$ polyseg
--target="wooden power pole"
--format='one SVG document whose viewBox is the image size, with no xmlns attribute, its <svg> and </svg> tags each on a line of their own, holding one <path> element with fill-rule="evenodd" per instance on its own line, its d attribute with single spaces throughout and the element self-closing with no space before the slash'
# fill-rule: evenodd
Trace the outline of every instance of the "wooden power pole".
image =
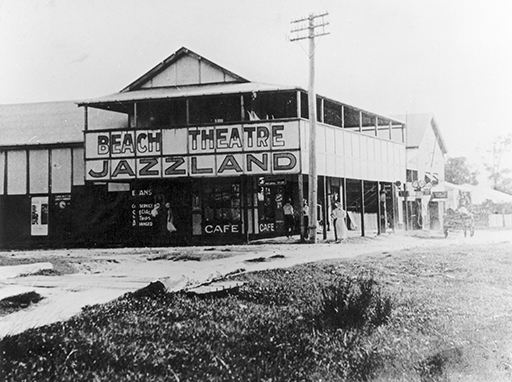
<svg viewBox="0 0 512 382">
<path fill-rule="evenodd" d="M 312 13 L 306 18 L 302 18 L 291 22 L 293 27 L 291 32 L 297 34 L 289 40 L 296 41 L 305 39 L 309 39 L 309 86 L 308 90 L 309 108 L 309 130 L 310 134 L 309 141 L 309 201 L 309 237 L 312 242 L 316 244 L 317 216 L 317 190 L 318 186 L 317 179 L 316 150 L 316 129 L 317 115 L 316 108 L 315 79 L 315 37 L 330 34 L 324 30 L 328 23 L 324 20 L 328 13 L 326 12 L 321 14 L 316 15 Z"/>
</svg>

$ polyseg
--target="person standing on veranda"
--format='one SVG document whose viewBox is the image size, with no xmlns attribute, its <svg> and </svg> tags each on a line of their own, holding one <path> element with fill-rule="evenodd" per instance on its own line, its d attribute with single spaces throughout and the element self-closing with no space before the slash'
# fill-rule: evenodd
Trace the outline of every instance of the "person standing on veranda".
<svg viewBox="0 0 512 382">
<path fill-rule="evenodd" d="M 303 219 L 304 233 L 303 231 L 304 240 L 308 240 L 309 238 L 309 207 L 306 199 L 304 199 L 303 202 L 303 209 L 302 207 L 303 213 Z"/>
<path fill-rule="evenodd" d="M 347 213 L 342 207 L 340 201 L 335 204 L 336 208 L 332 212 L 331 217 L 333 218 L 333 222 L 335 229 L 335 238 L 336 242 L 345 242 L 348 236 L 348 231 L 346 223 L 346 219 Z"/>
<path fill-rule="evenodd" d="M 294 211 L 290 198 L 284 206 L 283 205 L 284 221 L 285 229 L 287 237 L 289 238 L 291 237 L 293 233 L 294 219 Z"/>
</svg>

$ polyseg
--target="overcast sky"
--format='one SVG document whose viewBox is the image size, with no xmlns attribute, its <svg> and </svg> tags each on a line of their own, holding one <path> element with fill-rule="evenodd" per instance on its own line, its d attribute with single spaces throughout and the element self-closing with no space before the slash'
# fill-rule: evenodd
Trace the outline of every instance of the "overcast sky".
<svg viewBox="0 0 512 382">
<path fill-rule="evenodd" d="M 476 163 L 480 154 L 495 137 L 511 131 L 510 110 L 512 103 L 512 0 L 500 0 L 206 0 L 0 0 L 0 103 L 16 103 L 87 99 L 117 92 L 183 46 L 252 81 L 279 84 L 299 85 L 307 89 L 308 73 L 308 41 L 290 42 L 291 20 L 306 16 L 312 12 L 329 12 L 329 35 L 316 39 L 316 87 L 317 93 L 378 114 L 389 115 L 432 111 L 440 127 L 451 156 L 465 156 Z"/>
</svg>

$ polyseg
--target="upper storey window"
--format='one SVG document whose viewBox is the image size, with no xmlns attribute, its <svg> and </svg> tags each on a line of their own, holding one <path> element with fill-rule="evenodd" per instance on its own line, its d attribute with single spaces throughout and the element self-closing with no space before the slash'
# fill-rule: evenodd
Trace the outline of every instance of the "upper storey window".
<svg viewBox="0 0 512 382">
<path fill-rule="evenodd" d="M 253 93 L 244 95 L 244 109 L 245 111 L 244 120 L 264 120 L 286 118 L 297 118 L 297 94 L 294 90 L 293 92 L 267 93 Z"/>
<path fill-rule="evenodd" d="M 189 124 L 193 125 L 200 124 L 204 124 L 230 122 L 240 121 L 242 113 L 240 95 L 230 95 L 226 96 L 219 96 L 195 98 L 189 99 Z"/>
<path fill-rule="evenodd" d="M 142 128 L 172 126 L 181 126 L 186 125 L 186 102 L 183 98 L 182 100 L 175 100 L 152 102 L 141 102 L 137 104 L 137 114 L 138 126 Z"/>
</svg>

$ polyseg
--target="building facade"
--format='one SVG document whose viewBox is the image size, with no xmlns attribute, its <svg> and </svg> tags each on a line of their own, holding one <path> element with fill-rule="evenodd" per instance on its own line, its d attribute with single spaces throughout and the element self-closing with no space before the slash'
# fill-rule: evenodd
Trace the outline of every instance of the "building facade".
<svg viewBox="0 0 512 382">
<path fill-rule="evenodd" d="M 30 246 L 147 246 L 219 243 L 236 243 L 284 234 L 284 204 L 289 200 L 294 208 L 294 234 L 304 233 L 303 201 L 308 196 L 309 140 L 307 92 L 299 87 L 272 85 L 251 82 L 183 47 L 117 94 L 73 103 L 6 105 L 0 107 L 0 134 L 9 136 L 0 145 L 0 246 L 5 247 Z M 394 229 L 399 218 L 399 206 L 396 187 L 397 181 L 405 182 L 406 166 L 405 124 L 399 120 L 378 115 L 317 95 L 317 148 L 319 223 L 324 236 L 332 229 L 329 216 L 334 202 L 341 201 L 349 213 L 349 227 L 361 235 Z"/>
<path fill-rule="evenodd" d="M 395 117 L 406 121 L 407 129 L 407 148 L 406 183 L 401 186 L 400 203 L 401 215 L 407 223 L 407 229 L 416 230 L 424 230 L 443 231 L 443 218 L 446 208 L 447 194 L 445 184 L 445 157 L 448 151 L 438 124 L 433 114 L 429 113 L 403 115 Z"/>
</svg>

